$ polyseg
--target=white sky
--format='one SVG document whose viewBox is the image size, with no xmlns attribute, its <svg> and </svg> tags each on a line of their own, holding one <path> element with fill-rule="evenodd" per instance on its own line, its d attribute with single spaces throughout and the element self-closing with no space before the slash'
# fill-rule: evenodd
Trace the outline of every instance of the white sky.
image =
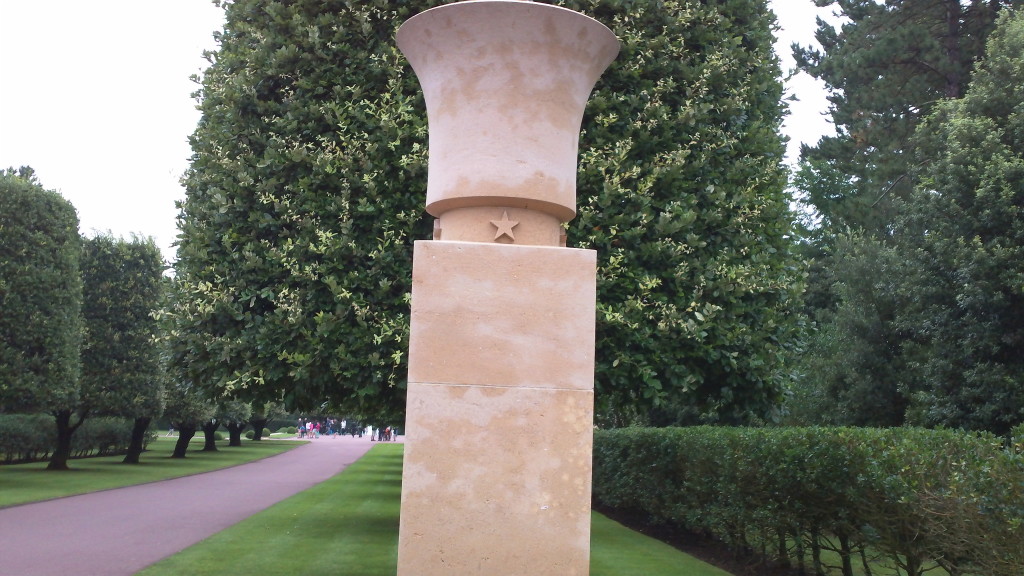
<svg viewBox="0 0 1024 576">
<path fill-rule="evenodd" d="M 215 48 L 211 33 L 223 26 L 222 11 L 207 0 L 0 0 L 0 168 L 32 166 L 44 188 L 59 190 L 78 210 L 83 234 L 109 231 L 127 239 L 132 233 L 154 238 L 168 261 L 173 260 L 176 231 L 174 202 L 185 197 L 178 180 L 186 168 L 190 151 L 187 140 L 200 116 L 190 95 L 197 87 L 188 77 L 204 70 L 203 50 Z M 790 154 L 795 154 L 801 141 L 813 143 L 832 128 L 821 114 L 827 105 L 821 88 L 804 74 L 791 80 L 788 91 L 799 96 L 783 129 L 791 137 Z M 791 68 L 790 43 L 812 43 L 817 10 L 811 0 L 770 0 L 782 27 L 777 47 L 785 69 Z"/>
</svg>

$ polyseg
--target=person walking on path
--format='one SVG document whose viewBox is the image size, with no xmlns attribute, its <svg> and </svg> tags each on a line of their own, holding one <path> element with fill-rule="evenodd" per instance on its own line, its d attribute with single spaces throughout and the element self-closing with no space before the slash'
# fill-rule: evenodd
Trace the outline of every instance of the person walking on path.
<svg viewBox="0 0 1024 576">
<path fill-rule="evenodd" d="M 22 576 L 76 575 L 81 576 L 129 576 L 154 563 L 200 541 L 280 501 L 330 478 L 364 455 L 373 446 L 368 440 L 354 439 L 336 443 L 309 443 L 283 453 L 247 464 L 197 475 L 0 509 L 0 574 Z"/>
</svg>

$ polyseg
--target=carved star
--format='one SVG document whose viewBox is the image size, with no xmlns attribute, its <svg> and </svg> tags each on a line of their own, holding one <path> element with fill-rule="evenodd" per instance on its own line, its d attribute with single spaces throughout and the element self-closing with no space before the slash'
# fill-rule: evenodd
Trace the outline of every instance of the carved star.
<svg viewBox="0 0 1024 576">
<path fill-rule="evenodd" d="M 495 240 L 499 239 L 502 235 L 507 235 L 511 240 L 515 241 L 515 238 L 512 229 L 519 224 L 519 222 L 509 220 L 507 211 L 504 211 L 501 220 L 489 221 L 498 228 L 497 229 L 494 239 Z"/>
</svg>

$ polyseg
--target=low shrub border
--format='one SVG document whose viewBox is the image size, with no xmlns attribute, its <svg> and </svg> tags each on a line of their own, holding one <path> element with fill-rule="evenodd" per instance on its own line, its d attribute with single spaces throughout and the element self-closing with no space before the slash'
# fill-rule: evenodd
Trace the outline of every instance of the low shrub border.
<svg viewBox="0 0 1024 576">
<path fill-rule="evenodd" d="M 56 433 L 53 416 L 42 414 L 25 415 L 21 414 L 0 414 L 0 464 L 9 464 L 42 461 L 47 460 L 56 446 Z M 86 420 L 72 437 L 72 458 L 78 458 L 124 454 L 127 450 L 131 439 L 132 421 L 124 418 L 108 417 L 94 417 Z M 151 431 L 145 437 L 144 441 L 147 445 L 157 435 Z"/>
<path fill-rule="evenodd" d="M 596 432 L 594 455 L 594 497 L 600 505 L 646 515 L 654 523 L 668 523 L 693 531 L 707 533 L 737 549 L 756 552 L 782 564 L 812 564 L 813 573 L 824 573 L 822 550 L 835 550 L 841 559 L 840 573 L 853 576 L 855 564 L 867 564 L 870 550 L 888 556 L 902 574 L 917 576 L 936 566 L 951 575 L 977 573 L 992 576 L 1024 575 L 1024 460 L 1019 433 L 1009 448 L 995 436 L 946 430 L 903 429 L 694 427 L 658 429 L 632 428 Z"/>
</svg>

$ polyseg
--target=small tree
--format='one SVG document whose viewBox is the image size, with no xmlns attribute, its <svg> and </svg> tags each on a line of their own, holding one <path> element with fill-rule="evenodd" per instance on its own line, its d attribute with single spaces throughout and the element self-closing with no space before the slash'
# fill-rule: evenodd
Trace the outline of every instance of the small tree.
<svg viewBox="0 0 1024 576">
<path fill-rule="evenodd" d="M 79 268 L 81 249 L 77 214 L 73 206 L 56 192 L 44 190 L 30 168 L 0 170 L 0 321 L 0 412 L 48 412 L 54 416 L 57 428 L 57 444 L 47 469 L 65 470 L 70 456 L 72 435 L 83 420 L 72 418 L 80 400 L 80 366 L 82 283 Z"/>
<path fill-rule="evenodd" d="M 162 302 L 163 287 L 162 274 L 164 266 L 160 250 L 152 239 L 135 238 L 128 242 L 105 234 L 85 240 L 81 264 L 83 281 L 83 315 L 86 327 L 82 358 L 82 382 L 83 398 L 78 412 L 128 417 L 134 421 L 132 439 L 125 462 L 138 463 L 143 447 L 143 438 L 152 418 L 162 413 L 164 397 L 164 375 L 157 343 L 158 322 L 153 312 Z"/>
<path fill-rule="evenodd" d="M 253 411 L 251 403 L 236 400 L 229 400 L 222 403 L 218 412 L 218 417 L 229 433 L 229 446 L 234 447 L 241 446 L 241 434 L 249 424 L 249 420 L 252 416 Z"/>
<path fill-rule="evenodd" d="M 264 429 L 269 421 L 278 418 L 284 417 L 287 413 L 282 403 L 272 401 L 268 402 L 254 404 L 252 414 L 248 422 L 253 428 L 254 433 L 253 438 L 254 441 L 260 441 L 262 437 Z"/>
<path fill-rule="evenodd" d="M 194 386 L 187 382 L 178 382 L 168 387 L 166 415 L 174 428 L 178 430 L 178 438 L 171 458 L 185 458 L 187 450 L 192 439 L 201 425 L 209 420 L 214 416 L 215 406 L 204 397 L 200 395 Z"/>
</svg>

